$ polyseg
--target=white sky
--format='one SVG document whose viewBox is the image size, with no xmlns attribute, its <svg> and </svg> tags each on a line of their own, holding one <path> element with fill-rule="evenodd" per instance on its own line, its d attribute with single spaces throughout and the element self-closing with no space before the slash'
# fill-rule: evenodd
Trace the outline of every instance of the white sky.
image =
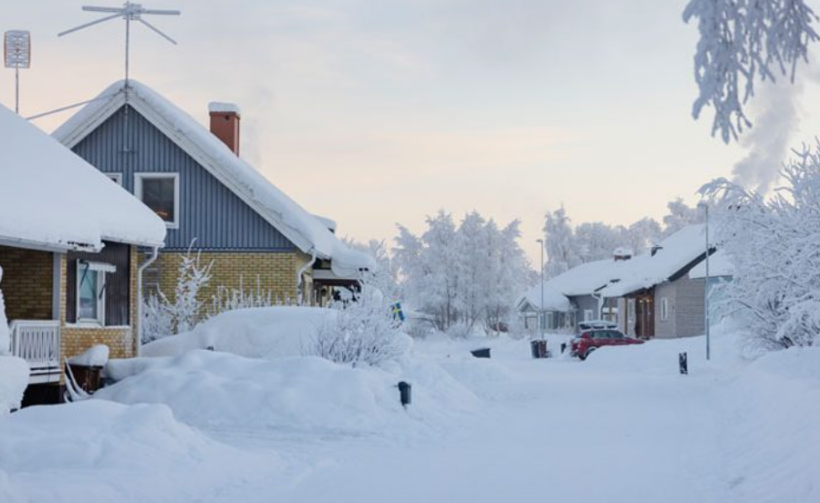
<svg viewBox="0 0 820 503">
<path fill-rule="evenodd" d="M 341 233 L 360 239 L 393 238 L 396 221 L 420 231 L 425 217 L 443 207 L 457 215 L 475 209 L 504 223 L 518 217 L 523 223 L 525 249 L 535 258 L 544 213 L 563 204 L 575 222 L 592 221 L 627 224 L 644 216 L 660 217 L 668 200 L 680 195 L 692 203 L 697 187 L 717 176 L 727 176 L 745 151 L 737 145 L 727 146 L 709 135 L 711 115 L 694 123 L 689 111 L 696 92 L 691 71 L 697 32 L 680 20 L 684 2 L 648 0 L 370 0 L 282 1 L 274 0 L 144 0 L 149 8 L 181 8 L 183 17 L 150 19 L 181 43 L 176 48 L 137 24 L 133 31 L 132 74 L 205 122 L 208 101 L 233 101 L 243 108 L 243 152 L 267 177 L 311 211 L 336 219 Z M 33 67 L 22 75 L 24 116 L 88 99 L 122 76 L 123 23 L 116 20 L 58 40 L 55 33 L 93 19 L 96 15 L 80 11 L 80 2 L 61 0 L 0 1 L 0 30 L 29 29 L 34 38 Z M 795 141 L 811 140 L 820 127 L 820 116 L 805 112 Z M 0 72 L 0 103 L 13 104 L 12 72 Z M 64 114 L 36 123 L 48 131 L 69 117 Z M 816 85 L 811 84 L 801 102 L 818 97 Z"/>
</svg>

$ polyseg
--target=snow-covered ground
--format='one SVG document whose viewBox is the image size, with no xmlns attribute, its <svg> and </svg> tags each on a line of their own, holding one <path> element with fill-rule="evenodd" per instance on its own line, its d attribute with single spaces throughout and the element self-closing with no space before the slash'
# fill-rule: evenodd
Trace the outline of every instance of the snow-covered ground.
<svg viewBox="0 0 820 503">
<path fill-rule="evenodd" d="M 0 501 L 77 501 L 78 497 L 113 501 L 294 502 L 341 501 L 373 502 L 530 501 L 627 502 L 773 502 L 808 503 L 820 501 L 820 428 L 820 349 L 796 349 L 770 354 L 752 362 L 742 360 L 731 336 L 715 339 L 712 362 L 703 361 L 703 338 L 652 342 L 642 346 L 601 349 L 583 363 L 560 355 L 548 360 L 531 360 L 528 342 L 505 339 L 455 341 L 435 338 L 416 344 L 412 355 L 382 369 L 351 369 L 313 358 L 292 357 L 263 360 L 205 351 L 157 359 L 146 370 L 108 389 L 89 402 L 59 407 L 29 409 L 0 420 Z M 398 380 L 413 384 L 413 402 L 406 411 L 398 403 Z M 677 354 L 689 352 L 690 376 L 678 375 Z M 471 358 L 469 350 L 485 346 L 493 350 L 491 360 Z M 557 351 L 563 336 L 549 336 L 552 351 Z"/>
</svg>

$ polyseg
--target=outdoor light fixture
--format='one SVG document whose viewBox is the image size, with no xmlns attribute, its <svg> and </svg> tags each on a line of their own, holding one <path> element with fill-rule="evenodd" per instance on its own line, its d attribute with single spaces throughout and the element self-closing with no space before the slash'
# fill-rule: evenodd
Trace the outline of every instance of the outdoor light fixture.
<svg viewBox="0 0 820 503">
<path fill-rule="evenodd" d="M 10 68 L 15 70 L 15 112 L 19 114 L 19 69 L 30 69 L 31 57 L 31 41 L 30 32 L 22 30 L 10 30 L 5 32 L 4 37 L 4 63 L 6 68 Z"/>
</svg>

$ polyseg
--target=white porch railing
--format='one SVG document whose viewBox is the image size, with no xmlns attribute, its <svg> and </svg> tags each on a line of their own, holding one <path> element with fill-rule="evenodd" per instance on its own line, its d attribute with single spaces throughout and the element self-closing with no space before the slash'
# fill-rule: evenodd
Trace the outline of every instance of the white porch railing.
<svg viewBox="0 0 820 503">
<path fill-rule="evenodd" d="M 31 370 L 30 383 L 39 383 L 58 382 L 60 379 L 61 369 L 60 365 L 61 345 L 60 320 L 15 320 L 10 324 L 11 340 L 11 353 L 15 356 L 25 359 Z"/>
</svg>

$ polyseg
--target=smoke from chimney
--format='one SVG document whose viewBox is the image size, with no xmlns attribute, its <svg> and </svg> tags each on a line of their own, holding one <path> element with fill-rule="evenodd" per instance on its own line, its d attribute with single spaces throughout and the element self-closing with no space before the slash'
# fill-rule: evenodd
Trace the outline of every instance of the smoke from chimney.
<svg viewBox="0 0 820 503">
<path fill-rule="evenodd" d="M 758 95 L 752 100 L 757 112 L 754 125 L 745 137 L 739 143 L 748 150 L 747 156 L 735 165 L 733 171 L 734 181 L 748 189 L 756 190 L 761 193 L 767 193 L 780 176 L 780 171 L 789 154 L 791 136 L 797 129 L 800 119 L 798 108 L 798 103 L 804 87 L 802 81 L 798 78 L 793 85 L 788 79 L 783 79 L 774 84 L 770 82 L 760 88 Z"/>
</svg>

